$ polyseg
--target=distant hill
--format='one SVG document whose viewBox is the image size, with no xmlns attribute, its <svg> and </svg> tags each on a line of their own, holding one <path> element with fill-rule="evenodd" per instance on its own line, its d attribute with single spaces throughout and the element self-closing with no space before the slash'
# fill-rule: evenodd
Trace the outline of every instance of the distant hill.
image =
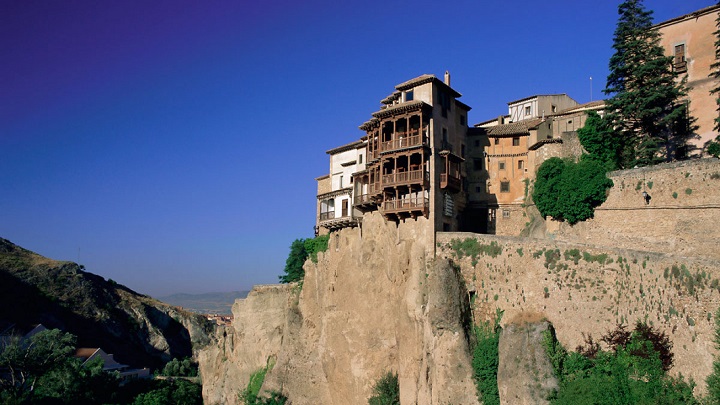
<svg viewBox="0 0 720 405">
<path fill-rule="evenodd" d="M 249 291 L 235 291 L 231 292 L 215 292 L 199 294 L 192 294 L 180 293 L 156 298 L 159 300 L 172 305 L 179 306 L 186 310 L 198 313 L 207 314 L 216 314 L 227 315 L 231 314 L 231 308 L 236 299 L 247 297 Z"/>
<path fill-rule="evenodd" d="M 19 328 L 41 323 L 48 328 L 58 328 L 78 336 L 78 347 L 101 347 L 121 362 L 132 366 L 157 368 L 172 358 L 192 356 L 194 346 L 207 344 L 215 326 L 203 317 L 171 306 L 144 295 L 139 294 L 126 287 L 88 272 L 76 263 L 49 259 L 18 246 L 5 239 L 0 238 L 0 324 L 14 324 Z"/>
</svg>

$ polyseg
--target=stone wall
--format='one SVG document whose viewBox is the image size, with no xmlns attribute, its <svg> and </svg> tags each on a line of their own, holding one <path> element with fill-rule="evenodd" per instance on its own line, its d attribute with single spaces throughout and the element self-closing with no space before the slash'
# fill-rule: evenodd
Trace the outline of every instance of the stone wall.
<svg viewBox="0 0 720 405">
<path fill-rule="evenodd" d="M 666 252 L 688 256 L 698 256 L 720 259 L 720 251 L 716 242 L 720 239 L 720 230 L 716 224 L 720 214 L 720 160 L 711 158 L 664 164 L 643 168 L 612 172 L 609 176 L 615 184 L 610 190 L 606 202 L 596 209 L 594 219 L 571 225 L 554 221 L 546 221 L 548 237 L 559 241 L 578 242 L 601 246 L 618 246 L 638 250 Z M 647 205 L 642 194 L 644 190 L 652 197 Z"/>
<path fill-rule="evenodd" d="M 591 333 L 596 339 L 620 323 L 632 326 L 637 321 L 644 321 L 667 333 L 674 345 L 675 365 L 671 371 L 702 382 L 712 370 L 714 314 L 720 304 L 720 261 L 708 259 L 694 259 L 682 256 L 611 248 L 599 248 L 556 241 L 463 233 L 438 233 L 438 257 L 451 259 L 460 266 L 469 292 L 474 296 L 473 314 L 476 321 L 493 319 L 497 308 L 504 311 L 503 322 L 529 313 L 538 314 L 552 323 L 562 344 L 570 350 L 583 343 L 582 333 Z M 478 241 L 476 256 L 459 253 L 451 248 L 453 239 L 459 241 L 469 238 Z M 699 390 L 705 389 L 701 382 Z"/>
</svg>

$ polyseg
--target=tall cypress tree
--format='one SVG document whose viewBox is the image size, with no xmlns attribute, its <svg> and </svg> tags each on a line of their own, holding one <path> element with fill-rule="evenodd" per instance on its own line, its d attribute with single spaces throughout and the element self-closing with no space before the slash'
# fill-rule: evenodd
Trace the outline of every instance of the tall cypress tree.
<svg viewBox="0 0 720 405">
<path fill-rule="evenodd" d="M 716 41 L 715 42 L 715 57 L 716 61 L 711 66 L 712 71 L 710 75 L 717 80 L 716 83 L 716 87 L 711 90 L 711 94 L 715 94 L 716 99 L 718 115 L 715 119 L 714 130 L 720 133 L 720 13 L 718 13 L 718 17 L 716 19 L 716 25 L 717 29 L 714 33 Z M 716 157 L 720 157 L 720 135 L 718 135 L 713 142 L 712 140 L 707 147 L 707 152 Z M 720 6 L 720 1 L 716 4 Z"/>
<path fill-rule="evenodd" d="M 672 57 L 666 56 L 660 44 L 660 34 L 652 24 L 652 12 L 645 10 L 641 0 L 625 0 L 618 8 L 619 20 L 615 31 L 613 47 L 616 51 L 610 60 L 605 94 L 611 95 L 606 106 L 607 118 L 619 135 L 622 167 L 643 166 L 684 157 L 687 152 L 687 142 L 694 129 L 687 102 L 683 100 L 687 94 L 685 80 L 676 80 L 678 76 L 672 69 Z"/>
</svg>

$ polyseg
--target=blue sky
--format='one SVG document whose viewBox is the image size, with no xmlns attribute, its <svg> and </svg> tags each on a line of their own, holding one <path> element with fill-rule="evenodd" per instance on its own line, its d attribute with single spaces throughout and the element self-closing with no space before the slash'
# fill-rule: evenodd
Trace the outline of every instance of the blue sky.
<svg viewBox="0 0 720 405">
<path fill-rule="evenodd" d="M 52 259 L 78 261 L 92 272 L 152 295 L 249 289 L 254 284 L 276 282 L 293 239 L 312 236 L 315 210 L 316 177 L 328 173 L 327 150 L 363 136 L 358 128 L 397 84 L 427 72 L 441 77 L 449 69 L 453 87 L 464 95 L 460 100 L 474 108 L 468 117 L 471 124 L 506 113 L 506 102 L 535 94 L 566 93 L 581 103 L 600 97 L 605 84 L 619 1 L 490 2 L 370 1 L 189 1 L 0 0 L 0 236 Z M 711 0 L 645 0 L 657 23 L 714 4 Z"/>
</svg>

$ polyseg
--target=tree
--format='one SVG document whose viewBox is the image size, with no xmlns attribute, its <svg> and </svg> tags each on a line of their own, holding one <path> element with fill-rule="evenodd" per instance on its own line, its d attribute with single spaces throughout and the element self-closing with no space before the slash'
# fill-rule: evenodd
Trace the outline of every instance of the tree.
<svg viewBox="0 0 720 405">
<path fill-rule="evenodd" d="M 613 170 L 619 167 L 621 154 L 621 141 L 608 122 L 601 117 L 596 111 L 589 111 L 587 119 L 584 126 L 577 131 L 579 140 L 590 158 L 601 162 L 609 170 Z"/>
<path fill-rule="evenodd" d="M 304 271 L 303 266 L 308 256 L 308 254 L 305 248 L 305 239 L 295 239 L 290 246 L 290 252 L 286 260 L 286 264 L 284 269 L 285 275 L 279 276 L 280 282 L 283 283 L 288 283 L 297 281 L 301 281 L 304 277 Z"/>
<path fill-rule="evenodd" d="M 716 39 L 715 44 L 715 57 L 716 61 L 711 66 L 712 71 L 710 76 L 716 79 L 717 86 L 711 90 L 711 94 L 716 94 L 716 100 L 718 115 L 715 119 L 714 129 L 720 133 L 720 13 L 716 20 L 716 25 L 717 29 L 714 33 Z M 714 157 L 720 157 L 720 134 L 714 139 L 716 140 L 710 142 L 707 147 L 707 152 Z M 716 4 L 720 6 L 720 1 Z"/>
<path fill-rule="evenodd" d="M 660 34 L 652 24 L 652 12 L 645 10 L 641 0 L 627 0 L 618 7 L 619 20 L 615 31 L 613 46 L 615 52 L 610 61 L 605 94 L 611 95 L 606 104 L 606 116 L 611 126 L 619 134 L 620 168 L 649 165 L 686 157 L 687 143 L 695 128 L 694 121 L 689 114 L 689 105 L 683 100 L 687 94 L 686 79 L 678 80 L 678 74 L 672 70 L 672 57 L 665 56 L 660 43 Z"/>
<path fill-rule="evenodd" d="M 6 369 L 7 373 L 0 374 L 0 384 L 3 389 L 3 395 L 22 401 L 29 400 L 32 396 L 41 377 L 53 370 L 63 366 L 68 358 L 75 350 L 75 336 L 56 329 L 41 331 L 28 339 L 17 337 L 12 338 L 2 348 L 0 355 L 0 368 Z"/>
<path fill-rule="evenodd" d="M 374 395 L 369 398 L 368 401 L 369 405 L 400 405 L 399 394 L 399 388 L 398 375 L 392 372 L 388 372 L 378 380 L 373 387 L 373 391 Z"/>
<path fill-rule="evenodd" d="M 594 217 L 594 208 L 605 202 L 606 196 L 606 190 L 613 185 L 613 181 L 606 177 L 605 167 L 599 161 L 583 156 L 578 163 L 569 160 L 565 160 L 555 157 L 545 160 L 538 170 L 532 198 L 543 217 L 551 216 L 554 220 L 565 221 L 572 224 Z"/>
</svg>

